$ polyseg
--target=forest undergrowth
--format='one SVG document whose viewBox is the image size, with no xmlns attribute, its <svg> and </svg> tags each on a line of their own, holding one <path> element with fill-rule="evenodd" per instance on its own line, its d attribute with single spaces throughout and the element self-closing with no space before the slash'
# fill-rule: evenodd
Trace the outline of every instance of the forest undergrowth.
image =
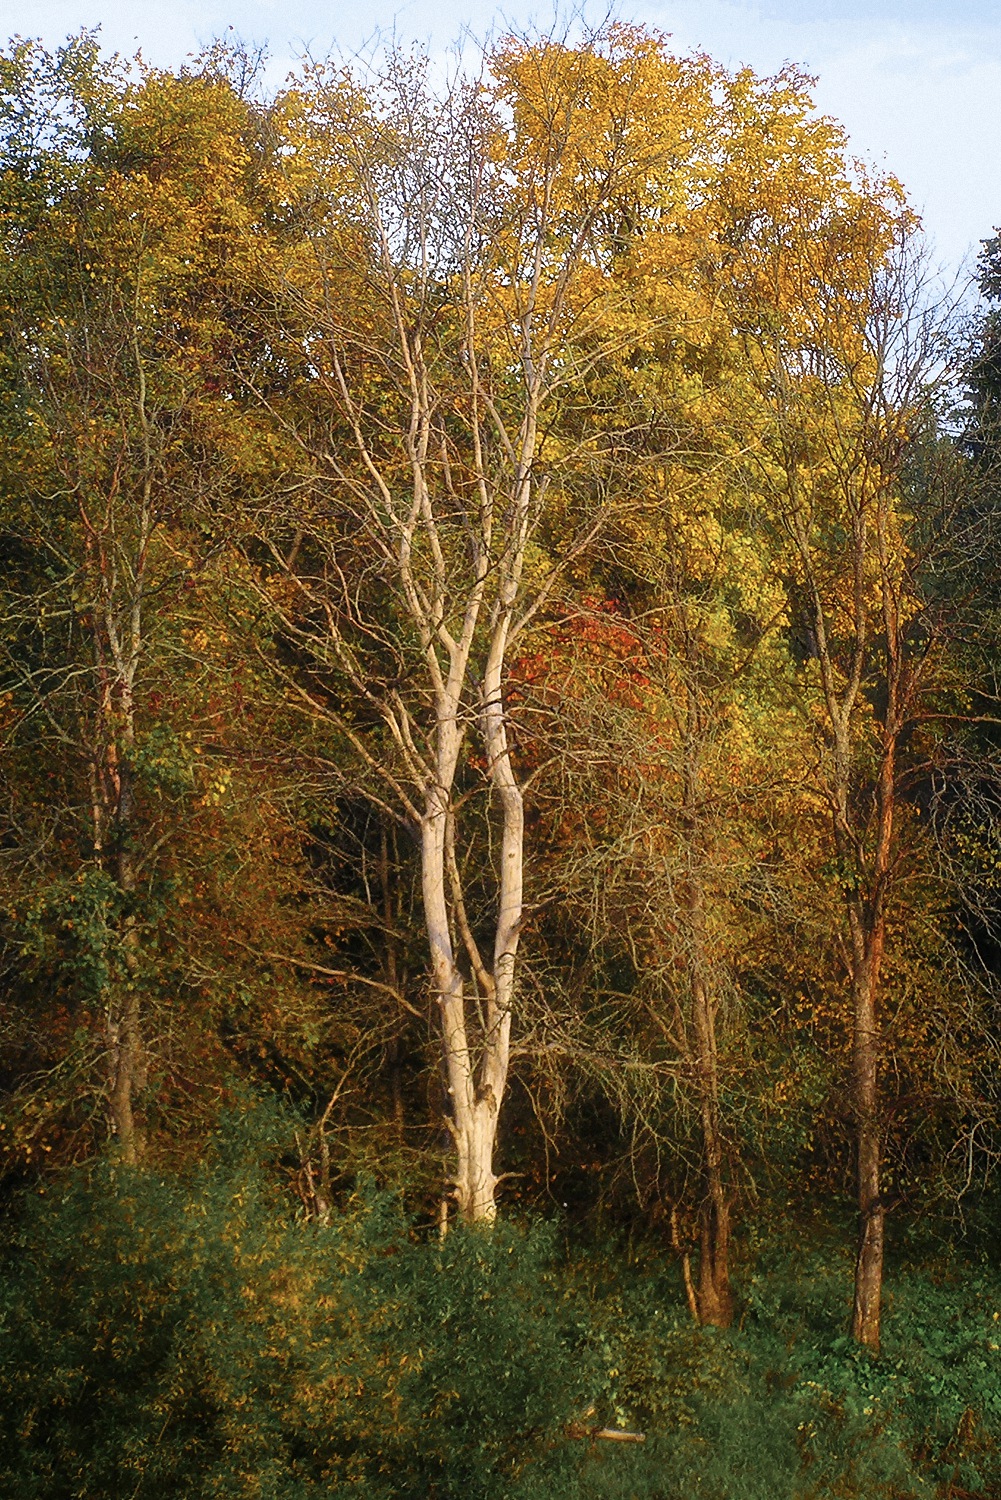
<svg viewBox="0 0 1001 1500">
<path fill-rule="evenodd" d="M 878 1360 L 848 1338 L 850 1267 L 832 1239 L 746 1255 L 738 1279 L 739 1315 L 730 1330 L 697 1327 L 689 1317 L 676 1261 L 647 1243 L 625 1248 L 538 1218 L 450 1232 L 445 1239 L 407 1219 L 396 1195 L 364 1188 L 346 1195 L 322 1226 L 290 1214 L 286 1179 L 292 1132 L 273 1109 L 258 1106 L 223 1125 L 203 1166 L 180 1175 L 102 1162 L 22 1200 L 3 1272 L 0 1489 L 28 1500 L 79 1497 L 302 1497 L 325 1494 L 448 1500 L 619 1496 L 624 1500 L 866 1500 L 997 1495 L 1001 1486 L 1001 1386 L 997 1376 L 1001 1271 L 986 1257 L 974 1265 L 939 1252 L 896 1265 Z M 645 1435 L 643 1444 L 596 1436 L 601 1429 Z"/>
</svg>

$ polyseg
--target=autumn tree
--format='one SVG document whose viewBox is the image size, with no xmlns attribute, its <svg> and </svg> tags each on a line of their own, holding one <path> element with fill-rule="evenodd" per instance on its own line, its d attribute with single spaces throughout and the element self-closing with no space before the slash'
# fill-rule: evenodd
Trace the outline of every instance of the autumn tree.
<svg viewBox="0 0 1001 1500">
<path fill-rule="evenodd" d="M 962 458 L 946 441 L 928 390 L 941 347 L 894 257 L 914 228 L 898 187 L 849 167 L 843 133 L 812 110 L 808 81 L 790 68 L 771 80 L 672 55 L 659 35 L 614 24 L 583 38 L 507 38 L 486 56 L 481 75 L 436 87 L 422 58 L 391 53 L 372 71 L 309 64 L 269 105 L 253 97 L 253 58 L 219 47 L 176 74 L 102 64 L 86 37 L 55 57 L 19 43 L 5 60 L 0 481 L 4 511 L 4 934 L 13 1106 L 25 1152 L 53 1098 L 76 1093 L 134 1161 L 155 1111 L 142 1086 L 148 1060 L 180 1110 L 230 1066 L 304 1106 L 297 1185 L 309 1216 L 329 1220 L 339 1160 L 426 1184 L 450 1139 L 453 1197 L 464 1220 L 490 1221 L 497 1205 L 499 1121 L 512 1073 L 614 1103 L 639 1201 L 669 1200 L 675 1246 L 699 1258 L 690 1293 L 699 1319 L 725 1325 L 734 1311 L 730 1251 L 754 1174 L 747 1153 L 773 1163 L 784 1146 L 747 1135 L 786 1087 L 766 1020 L 812 984 L 848 1036 L 862 1234 L 855 1332 L 875 1344 L 890 1121 L 884 1066 L 922 996 L 946 1035 L 947 905 L 918 813 L 964 678 L 953 648 L 970 586 L 944 558 L 962 520 Z M 932 1046 L 915 1022 L 908 1040 L 916 1076 Z M 904 872 L 922 940 L 905 935 Z"/>
<path fill-rule="evenodd" d="M 209 497 L 233 491 L 235 463 L 222 438 L 236 411 L 222 404 L 235 330 L 225 322 L 222 288 L 249 219 L 249 111 L 230 83 L 211 67 L 180 77 L 101 64 L 95 40 L 83 35 L 54 56 L 20 42 L 3 61 L 2 490 L 4 552 L 4 946 L 9 992 L 5 1038 L 12 1072 L 7 1145 L 30 1156 L 62 1138 L 74 1156 L 108 1130 L 128 1163 L 140 1157 L 146 1132 L 137 1109 L 152 1063 L 160 1117 L 175 1134 L 203 1084 L 225 1071 L 223 1043 L 206 1016 L 205 997 L 259 992 L 261 963 L 220 942 L 240 931 L 233 912 L 260 899 L 241 871 L 253 847 L 258 881 L 273 894 L 301 878 L 301 836 L 277 810 L 245 659 L 215 626 L 219 547 L 206 523 Z M 289 975 L 287 1011 L 303 1007 L 302 985 Z M 265 919 L 257 911 L 257 945 L 267 948 Z"/>
<path fill-rule="evenodd" d="M 808 205 L 790 244 L 798 244 L 811 295 L 786 305 L 787 268 L 777 253 L 771 283 L 752 312 L 749 298 L 742 308 L 749 361 L 757 371 L 764 425 L 756 473 L 787 545 L 791 620 L 799 634 L 806 720 L 815 739 L 808 784 L 829 821 L 832 867 L 844 907 L 836 948 L 847 982 L 851 1114 L 859 1224 L 852 1331 L 857 1341 L 878 1350 L 887 1196 L 883 1174 L 889 1117 L 881 1080 L 891 1043 L 885 979 L 899 883 L 920 865 L 915 789 L 948 713 L 949 654 L 965 596 L 941 589 L 943 566 L 963 517 L 962 484 L 907 484 L 912 457 L 937 429 L 935 394 L 947 370 L 943 312 L 922 275 L 912 224 L 890 185 L 882 212 L 846 186 L 841 217 L 818 213 Z M 851 273 L 843 272 L 849 245 Z"/>
<path fill-rule="evenodd" d="M 858 278 L 888 246 L 899 205 L 892 185 L 850 182 L 840 131 L 812 110 L 807 79 L 788 69 L 773 80 L 718 76 L 713 109 L 701 123 L 705 196 L 692 195 L 681 223 L 660 202 L 636 206 L 623 233 L 615 273 L 628 282 L 639 333 L 624 359 L 598 362 L 603 398 L 642 400 L 647 422 L 629 434 L 629 458 L 646 489 L 639 504 L 614 517 L 591 564 L 591 586 L 607 593 L 607 615 L 584 612 L 581 640 L 557 619 L 550 642 L 530 658 L 532 677 L 550 697 L 560 676 L 576 714 L 554 707 L 563 779 L 554 777 L 556 826 L 575 831 L 557 842 L 565 868 L 588 873 L 602 934 L 588 922 L 589 943 L 628 938 L 637 991 L 661 1029 L 649 1072 L 623 1058 L 611 1094 L 629 1100 L 628 1078 L 661 1078 L 700 1115 L 699 1282 L 692 1299 L 704 1321 L 727 1322 L 732 1305 L 728 1257 L 738 1160 L 736 1120 L 726 1121 L 723 1094 L 733 1101 L 739 1082 L 723 1078 L 718 1030 L 735 988 L 735 968 L 765 976 L 771 966 L 747 951 L 776 918 L 776 901 L 786 883 L 777 849 L 793 835 L 805 765 L 795 724 L 794 645 L 790 639 L 785 554 L 748 479 L 748 452 L 758 451 L 768 399 L 745 327 L 750 302 L 775 326 L 812 326 L 826 300 L 859 304 Z M 837 228 L 841 260 L 818 274 L 803 218 Z M 629 643 L 603 665 L 595 661 L 596 638 Z M 629 1103 L 648 1130 L 650 1103 Z M 588 712 L 604 727 L 596 738 L 588 732 Z M 670 450 L 652 440 L 670 432 Z"/>
<path fill-rule="evenodd" d="M 511 653 L 595 539 L 612 508 L 632 503 L 621 461 L 621 430 L 635 421 L 637 409 L 585 411 L 588 378 L 603 354 L 633 345 L 628 284 L 610 276 L 631 207 L 675 188 L 677 173 L 690 173 L 694 195 L 702 162 L 691 160 L 683 111 L 709 109 L 713 71 L 705 62 L 678 63 L 655 38 L 616 25 L 580 44 L 507 41 L 489 57 L 490 80 L 458 83 L 444 98 L 433 94 L 421 65 L 396 56 L 367 84 L 318 70 L 282 102 L 275 117 L 297 147 L 287 189 L 309 227 L 310 260 L 290 266 L 275 295 L 288 310 L 282 328 L 288 358 L 303 372 L 304 411 L 286 399 L 277 410 L 300 441 L 308 468 L 301 500 L 268 518 L 266 588 L 288 643 L 287 680 L 307 712 L 327 718 L 370 774 L 371 792 L 419 838 L 426 933 L 437 1005 L 456 1166 L 454 1192 L 463 1218 L 489 1219 L 495 1210 L 497 1124 L 508 1076 L 518 953 L 525 917 L 525 789 L 512 752 Z M 475 879 L 483 897 L 476 909 L 468 894 Z"/>
</svg>

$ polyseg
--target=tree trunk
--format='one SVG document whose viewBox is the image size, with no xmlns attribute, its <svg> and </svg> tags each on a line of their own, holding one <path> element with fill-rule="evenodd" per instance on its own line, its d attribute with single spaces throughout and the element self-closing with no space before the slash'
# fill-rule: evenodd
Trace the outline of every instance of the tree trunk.
<svg viewBox="0 0 1001 1500">
<path fill-rule="evenodd" d="M 467 1029 L 465 983 L 454 952 L 446 889 L 446 853 L 449 812 L 446 793 L 439 785 L 428 790 L 422 829 L 422 888 L 426 925 L 441 1016 L 443 1060 L 450 1106 L 449 1127 L 457 1154 L 453 1186 L 460 1216 L 468 1223 L 492 1222 L 496 1214 L 493 1156 L 506 1066 L 506 1026 L 491 1025 L 493 1005 L 487 1001 L 487 1033 L 481 1040 L 479 1061 L 474 1061 Z"/>
<path fill-rule="evenodd" d="M 690 869 L 687 893 L 691 1014 L 702 1135 L 705 1194 L 700 1215 L 700 1256 L 697 1302 L 700 1323 L 728 1328 L 734 1315 L 729 1271 L 730 1205 L 724 1176 L 725 1156 L 720 1114 L 718 1053 L 715 1024 L 715 1003 L 705 930 L 703 877 L 706 834 L 700 784 L 700 746 L 703 730 L 700 706 L 694 691 L 688 695 L 687 730 L 684 769 L 685 821 L 688 833 Z M 698 641 L 690 632 L 687 651 L 694 671 L 698 669 Z"/>
<path fill-rule="evenodd" d="M 111 1046 L 111 1082 L 109 1098 L 109 1113 L 122 1161 L 134 1166 L 143 1150 L 144 1139 L 135 1122 L 134 1095 L 145 1084 L 146 1068 L 141 1032 L 140 1004 L 138 987 L 140 972 L 139 938 L 133 912 L 127 907 L 122 919 L 121 946 L 123 966 L 125 971 L 123 988 L 113 997 L 108 1029 Z M 134 896 L 136 881 L 132 842 L 134 811 L 132 757 L 134 746 L 134 727 L 131 684 L 127 683 L 122 693 L 122 752 L 120 756 L 113 740 L 110 747 L 117 794 L 115 820 L 117 881 L 127 904 Z"/>
<path fill-rule="evenodd" d="M 491 1223 L 496 1216 L 495 1192 L 497 1181 L 493 1166 L 499 1112 L 498 1103 L 490 1093 L 475 1101 L 471 1110 L 461 1112 L 463 1117 L 455 1122 L 454 1133 L 457 1156 L 457 1169 L 455 1177 L 455 1195 L 459 1216 L 467 1223 Z"/>
<path fill-rule="evenodd" d="M 693 1018 L 696 1042 L 705 1171 L 706 1195 L 701 1211 L 700 1258 L 697 1300 L 700 1323 L 728 1328 L 733 1318 L 733 1303 L 729 1270 L 730 1204 L 724 1180 L 724 1155 L 719 1113 L 718 1082 L 718 1064 L 712 999 L 703 980 L 697 973 L 692 984 Z"/>
<path fill-rule="evenodd" d="M 881 931 L 877 930 L 866 945 L 867 951 L 854 982 L 854 1018 L 852 1060 L 852 1088 L 856 1135 L 859 1239 L 855 1279 L 852 1331 L 855 1340 L 878 1353 L 879 1349 L 885 1213 L 881 1193 L 882 1135 L 879 1106 L 876 988 Z"/>
<path fill-rule="evenodd" d="M 733 1302 L 729 1276 L 729 1206 L 724 1198 L 721 1202 L 711 1196 L 703 1206 L 700 1236 L 700 1260 L 698 1285 L 696 1295 L 699 1323 L 724 1328 L 729 1327 L 733 1319 Z"/>
<path fill-rule="evenodd" d="M 128 992 L 119 1015 L 109 1023 L 112 1063 L 109 1105 L 112 1127 L 117 1140 L 121 1158 L 127 1165 L 135 1165 L 141 1153 L 141 1137 L 136 1126 L 133 1105 L 133 1095 L 137 1086 L 141 1086 L 143 1069 L 138 995 L 133 990 Z"/>
<path fill-rule="evenodd" d="M 879 1078 L 880 1041 L 878 1007 L 879 989 L 886 937 L 885 894 L 890 875 L 896 792 L 896 702 L 899 684 L 897 652 L 890 653 L 888 726 L 877 790 L 878 830 L 876 851 L 866 901 L 854 898 L 849 901 L 848 923 L 851 942 L 853 1023 L 852 1029 L 851 1086 L 856 1148 L 856 1182 L 859 1223 L 852 1326 L 852 1337 L 875 1353 L 879 1352 L 884 1246 L 885 1212 L 881 1190 L 883 1126 Z M 892 644 L 895 638 L 888 623 L 887 632 Z"/>
</svg>

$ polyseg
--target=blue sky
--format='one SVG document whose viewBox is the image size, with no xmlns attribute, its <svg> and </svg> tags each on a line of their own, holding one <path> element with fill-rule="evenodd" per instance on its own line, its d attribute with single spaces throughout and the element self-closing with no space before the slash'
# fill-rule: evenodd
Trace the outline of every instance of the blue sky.
<svg viewBox="0 0 1001 1500">
<path fill-rule="evenodd" d="M 954 268 L 1001 219 L 1001 0 L 694 0 L 621 0 L 616 13 L 670 32 L 679 50 L 703 49 L 730 66 L 747 63 L 760 72 L 773 72 L 786 61 L 799 63 L 818 76 L 817 105 L 846 124 L 856 153 L 900 176 L 924 219 L 941 261 Z M 276 80 L 305 44 L 315 52 L 360 49 L 377 28 L 444 50 L 467 24 L 478 36 L 504 24 L 547 23 L 553 8 L 525 0 L 506 0 L 500 10 L 482 0 L 389 0 L 380 7 L 367 0 L 89 0 L 0 0 L 0 33 L 39 36 L 54 45 L 70 31 L 100 23 L 109 46 L 130 52 L 140 45 L 149 61 L 172 65 L 231 24 L 246 40 L 269 42 Z M 584 13 L 598 20 L 607 7 L 599 0 L 584 0 Z"/>
</svg>

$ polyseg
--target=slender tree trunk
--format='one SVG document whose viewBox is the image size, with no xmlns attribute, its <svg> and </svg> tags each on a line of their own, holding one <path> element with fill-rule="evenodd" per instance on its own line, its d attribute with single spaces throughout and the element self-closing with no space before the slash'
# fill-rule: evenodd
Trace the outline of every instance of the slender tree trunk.
<svg viewBox="0 0 1001 1500">
<path fill-rule="evenodd" d="M 134 913 L 126 909 L 122 921 L 121 945 L 125 973 L 124 987 L 114 999 L 109 1028 L 112 1044 L 112 1071 L 109 1105 L 112 1124 L 123 1162 L 134 1166 L 142 1152 L 143 1140 L 135 1119 L 134 1094 L 145 1083 L 145 1058 L 141 1034 L 140 1001 L 138 987 L 140 973 L 139 940 Z M 134 739 L 130 698 L 127 698 L 123 753 L 116 767 L 118 790 L 116 815 L 117 867 L 118 884 L 127 902 L 133 897 L 136 883 L 132 846 L 133 801 L 131 756 Z"/>
<path fill-rule="evenodd" d="M 703 1150 L 704 1196 L 700 1214 L 700 1253 L 697 1298 L 699 1322 L 727 1328 L 733 1320 L 733 1304 L 729 1265 L 731 1217 L 729 1196 L 725 1180 L 725 1156 L 719 1097 L 719 1070 L 715 1018 L 715 1002 L 706 942 L 703 885 L 705 827 L 701 805 L 699 747 L 703 727 L 699 702 L 691 689 L 688 696 L 684 776 L 685 818 L 690 866 L 687 895 L 691 1017 Z M 698 669 L 698 642 L 690 631 L 686 645 L 693 673 Z"/>
<path fill-rule="evenodd" d="M 696 1045 L 706 1193 L 701 1212 L 700 1257 L 697 1297 L 699 1319 L 703 1323 L 727 1328 L 732 1321 L 733 1305 L 729 1267 L 730 1225 L 730 1204 L 724 1177 L 724 1152 L 719 1108 L 718 1064 L 713 1003 L 707 985 L 697 972 L 692 981 L 692 1013 Z"/>
<path fill-rule="evenodd" d="M 449 1125 L 457 1157 L 453 1187 L 460 1217 L 468 1223 L 492 1221 L 496 1214 L 493 1160 L 501 1093 L 493 1084 L 488 1064 L 497 1040 L 488 1034 L 482 1041 L 483 1054 L 478 1067 L 471 1052 L 467 1026 L 464 980 L 454 952 L 446 891 L 446 829 L 449 816 L 446 791 L 440 785 L 429 789 L 422 829 L 422 885 L 426 925 L 441 1016 L 443 1057 L 450 1106 Z"/>
<path fill-rule="evenodd" d="M 496 1191 L 497 1179 L 493 1169 L 499 1111 L 498 1102 L 491 1093 L 474 1100 L 470 1107 L 457 1114 L 455 1136 L 457 1163 L 455 1193 L 459 1215 L 466 1223 L 490 1223 L 496 1216 Z"/>
<path fill-rule="evenodd" d="M 877 834 L 875 854 L 865 902 L 854 898 L 849 902 L 848 916 L 852 961 L 852 1029 L 851 1092 L 856 1141 L 856 1183 L 859 1224 L 852 1325 L 853 1338 L 874 1352 L 879 1352 L 885 1221 L 881 1176 L 884 1127 L 879 1074 L 880 1046 L 879 991 L 886 936 L 885 896 L 892 869 L 892 845 L 896 806 L 897 701 L 899 692 L 899 662 L 895 633 L 887 626 L 891 645 L 887 720 L 880 773 L 876 788 Z"/>
<path fill-rule="evenodd" d="M 112 1125 L 122 1160 L 129 1165 L 135 1165 L 141 1152 L 141 1138 L 136 1126 L 133 1104 L 133 1095 L 142 1070 L 142 1052 L 139 1019 L 139 1003 L 137 994 L 131 990 L 109 1027 L 112 1043 L 112 1079 L 109 1102 Z"/>
<path fill-rule="evenodd" d="M 885 1213 L 881 1191 L 882 1127 L 879 1094 L 877 989 L 883 925 L 880 920 L 875 932 L 864 935 L 858 968 L 853 980 L 852 1104 L 855 1121 L 857 1168 L 857 1197 L 859 1216 L 859 1237 L 855 1279 L 852 1331 L 855 1340 L 878 1353 L 880 1342 L 881 1295 L 883 1270 Z"/>
<path fill-rule="evenodd" d="M 443 1057 L 450 1108 L 449 1125 L 457 1155 L 453 1188 L 460 1216 L 469 1223 L 491 1222 L 496 1215 L 494 1157 L 500 1111 L 507 1083 L 516 960 L 523 911 L 524 799 L 512 765 L 503 697 L 503 672 L 510 613 L 508 601 L 502 600 L 495 611 L 480 691 L 478 722 L 502 816 L 497 914 L 489 963 L 483 958 L 467 912 L 455 844 L 455 813 L 450 799 L 463 738 L 460 715 L 465 662 L 440 689 L 436 705 L 436 763 L 434 780 L 425 786 L 421 831 L 422 890 L 426 928 L 441 1017 Z M 477 1003 L 467 1016 L 466 985 L 455 947 L 459 940 L 466 953 Z"/>
<path fill-rule="evenodd" d="M 150 427 L 146 407 L 146 381 L 136 324 L 131 335 L 136 375 L 136 407 L 142 433 L 143 477 L 132 544 L 118 471 L 114 473 L 103 517 L 96 520 L 80 500 L 80 514 L 86 537 L 86 557 L 101 604 L 95 612 L 93 646 L 98 701 L 96 742 L 100 749 L 92 778 L 95 829 L 94 858 L 112 869 L 122 898 L 120 948 L 123 976 L 109 988 L 107 1017 L 109 1060 L 108 1106 L 111 1124 L 123 1161 L 134 1165 L 145 1145 L 135 1118 L 135 1093 L 145 1085 L 146 1061 L 141 1032 L 140 981 L 140 936 L 133 907 L 137 881 L 134 848 L 135 681 L 143 647 L 143 604 L 149 547 L 153 529 L 153 459 Z M 115 834 L 105 851 L 104 824 Z"/>
</svg>

